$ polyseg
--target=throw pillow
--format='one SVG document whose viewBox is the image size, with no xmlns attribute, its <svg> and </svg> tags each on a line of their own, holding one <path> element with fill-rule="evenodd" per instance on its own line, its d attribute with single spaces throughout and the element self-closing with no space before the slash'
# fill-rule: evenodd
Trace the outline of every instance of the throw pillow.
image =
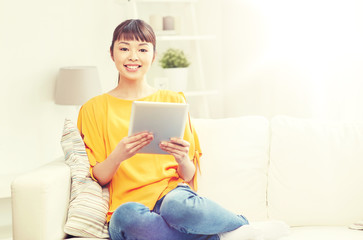
<svg viewBox="0 0 363 240">
<path fill-rule="evenodd" d="M 69 166 L 71 170 L 71 177 L 72 181 L 71 186 L 71 194 L 68 212 L 68 217 L 64 229 L 67 234 L 78 237 L 86 237 L 109 238 L 106 217 L 109 205 L 109 192 L 106 187 L 102 188 L 99 184 L 92 179 L 90 175 L 89 168 L 90 167 L 84 143 L 76 126 L 69 119 L 65 119 L 63 133 L 61 143 L 65 157 L 65 161 Z"/>
</svg>

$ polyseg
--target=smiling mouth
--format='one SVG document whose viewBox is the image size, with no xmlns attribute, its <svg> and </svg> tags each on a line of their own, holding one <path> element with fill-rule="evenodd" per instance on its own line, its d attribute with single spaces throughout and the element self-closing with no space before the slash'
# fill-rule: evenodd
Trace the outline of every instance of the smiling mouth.
<svg viewBox="0 0 363 240">
<path fill-rule="evenodd" d="M 141 67 L 141 65 L 124 65 L 127 69 L 134 70 L 135 70 Z"/>
</svg>

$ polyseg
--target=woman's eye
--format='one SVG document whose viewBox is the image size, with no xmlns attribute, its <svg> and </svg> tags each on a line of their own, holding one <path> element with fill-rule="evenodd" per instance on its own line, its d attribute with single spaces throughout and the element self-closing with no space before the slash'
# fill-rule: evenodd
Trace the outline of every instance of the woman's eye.
<svg viewBox="0 0 363 240">
<path fill-rule="evenodd" d="M 147 49 L 140 49 L 141 52 L 148 52 Z"/>
<path fill-rule="evenodd" d="M 120 48 L 121 51 L 128 51 L 128 49 L 126 48 Z"/>
</svg>

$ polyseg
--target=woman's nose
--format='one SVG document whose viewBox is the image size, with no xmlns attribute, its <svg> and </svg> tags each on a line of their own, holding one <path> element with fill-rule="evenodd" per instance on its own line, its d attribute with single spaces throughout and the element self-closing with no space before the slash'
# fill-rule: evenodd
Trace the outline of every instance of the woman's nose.
<svg viewBox="0 0 363 240">
<path fill-rule="evenodd" d="M 136 51 L 130 51 L 129 60 L 134 61 L 138 60 L 138 55 Z"/>
</svg>

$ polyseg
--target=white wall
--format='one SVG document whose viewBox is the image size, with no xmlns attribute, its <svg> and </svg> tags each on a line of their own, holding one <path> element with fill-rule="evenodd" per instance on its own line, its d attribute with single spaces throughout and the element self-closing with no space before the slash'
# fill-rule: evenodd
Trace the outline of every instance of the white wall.
<svg viewBox="0 0 363 240">
<path fill-rule="evenodd" d="M 104 90 L 112 88 L 117 80 L 117 74 L 109 57 L 109 47 L 112 36 L 113 29 L 128 16 L 123 6 L 112 0 L 45 0 L 21 1 L 0 0 L 0 80 L 1 84 L 0 91 L 0 154 L 0 175 L 18 173 L 33 169 L 62 155 L 60 141 L 64 118 L 69 117 L 75 120 L 77 113 L 75 107 L 55 105 L 54 100 L 54 88 L 56 76 L 59 68 L 64 66 L 81 65 L 94 65 L 98 67 L 102 85 Z M 0 200 L 0 209 L 2 209 L 0 219 L 0 229 L 4 226 L 11 224 L 10 209 L 10 198 Z"/>
<path fill-rule="evenodd" d="M 108 90 L 115 84 L 116 76 L 108 51 L 114 27 L 125 18 L 124 8 L 111 0 L 38 0 L 28 1 L 22 0 L 20 1 L 1 1 L 0 10 L 1 41 L 0 48 L 1 69 L 0 76 L 1 86 L 0 91 L 1 119 L 0 128 L 1 136 L 0 141 L 1 163 L 0 174 L 23 171 L 34 168 L 61 155 L 60 141 L 63 121 L 65 117 L 75 118 L 76 112 L 74 107 L 54 105 L 54 85 L 57 72 L 60 67 L 72 65 L 94 65 L 98 67 L 103 88 Z"/>
<path fill-rule="evenodd" d="M 223 5 L 224 13 L 222 18 L 223 26 L 221 33 L 224 37 L 222 46 L 224 50 L 222 54 L 225 83 L 225 116 L 231 116 L 257 114 L 271 117 L 277 114 L 284 114 L 301 117 L 328 118 L 347 121 L 363 120 L 363 111 L 361 106 L 363 102 L 363 67 L 363 2 L 358 0 L 277 0 L 272 1 L 256 0 L 225 0 Z"/>
</svg>

